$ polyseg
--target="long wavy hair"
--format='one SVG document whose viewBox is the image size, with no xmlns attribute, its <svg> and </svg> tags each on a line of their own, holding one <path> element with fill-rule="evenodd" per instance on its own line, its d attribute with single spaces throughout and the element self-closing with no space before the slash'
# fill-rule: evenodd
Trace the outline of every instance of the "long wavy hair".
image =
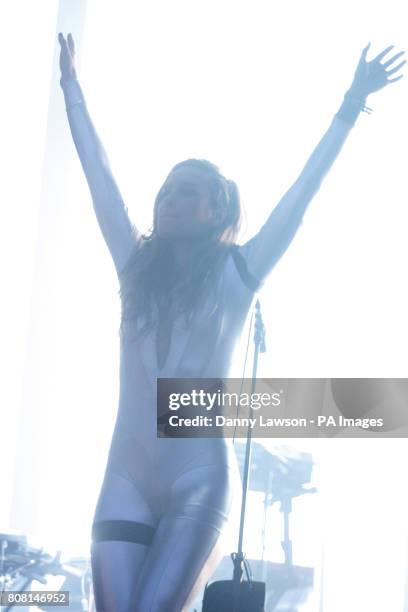
<svg viewBox="0 0 408 612">
<path fill-rule="evenodd" d="M 176 304 L 179 312 L 184 313 L 187 323 L 205 294 L 211 291 L 216 282 L 217 274 L 236 239 L 241 226 L 243 214 L 238 187 L 234 181 L 225 178 L 216 165 L 204 159 L 188 159 L 175 165 L 171 171 L 182 166 L 190 165 L 205 171 L 209 176 L 210 204 L 213 210 L 223 212 L 223 222 L 208 233 L 206 238 L 195 251 L 189 262 L 186 272 L 181 273 L 176 267 L 171 245 L 157 234 L 157 210 L 160 190 L 156 197 L 153 212 L 153 224 L 148 233 L 142 235 L 142 241 L 134 248 L 125 267 L 120 275 L 121 320 L 120 333 L 124 336 L 128 323 L 139 319 L 144 321 L 137 336 L 140 337 L 149 332 L 155 325 L 152 315 L 153 305 L 155 301 L 161 317 L 171 317 L 172 305 Z"/>
</svg>

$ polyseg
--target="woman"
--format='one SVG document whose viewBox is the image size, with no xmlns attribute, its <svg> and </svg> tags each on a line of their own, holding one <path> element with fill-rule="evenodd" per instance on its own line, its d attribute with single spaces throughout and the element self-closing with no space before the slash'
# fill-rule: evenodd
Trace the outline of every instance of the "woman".
<svg viewBox="0 0 408 612">
<path fill-rule="evenodd" d="M 353 81 L 341 107 L 295 183 L 276 206 L 258 234 L 242 246 L 234 245 L 240 222 L 239 192 L 234 182 L 226 180 L 216 166 L 204 160 L 187 160 L 173 167 L 156 197 L 151 234 L 143 236 L 132 224 L 109 167 L 108 161 L 89 117 L 75 71 L 73 38 L 59 34 L 61 79 L 71 131 L 90 188 L 95 212 L 119 277 L 122 306 L 120 349 L 120 397 L 118 414 L 93 525 L 91 554 L 95 602 L 98 612 L 177 612 L 185 610 L 210 576 L 222 554 L 221 539 L 233 503 L 240 503 L 239 474 L 231 440 L 216 438 L 158 438 L 156 418 L 156 378 L 215 378 L 228 376 L 231 356 L 257 288 L 262 284 L 295 235 L 307 207 L 346 140 L 369 94 L 402 77 L 390 78 L 405 62 L 394 65 L 402 52 L 381 63 L 391 46 L 371 61 L 366 60 L 369 45 L 363 50 Z"/>
</svg>

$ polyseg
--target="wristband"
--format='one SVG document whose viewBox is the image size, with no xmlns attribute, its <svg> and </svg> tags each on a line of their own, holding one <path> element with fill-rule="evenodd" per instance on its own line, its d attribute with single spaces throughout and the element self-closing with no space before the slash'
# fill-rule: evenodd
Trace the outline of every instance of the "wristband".
<svg viewBox="0 0 408 612">
<path fill-rule="evenodd" d="M 365 99 L 357 96 L 349 90 L 345 94 L 343 102 L 336 114 L 337 117 L 348 123 L 353 126 L 355 123 L 360 112 L 366 112 L 367 114 L 371 114 L 372 110 L 371 108 L 366 106 Z"/>
<path fill-rule="evenodd" d="M 79 83 L 75 77 L 63 80 L 61 77 L 60 84 L 63 90 L 65 100 L 66 108 L 68 109 L 80 104 L 85 104 L 85 100 Z"/>
</svg>

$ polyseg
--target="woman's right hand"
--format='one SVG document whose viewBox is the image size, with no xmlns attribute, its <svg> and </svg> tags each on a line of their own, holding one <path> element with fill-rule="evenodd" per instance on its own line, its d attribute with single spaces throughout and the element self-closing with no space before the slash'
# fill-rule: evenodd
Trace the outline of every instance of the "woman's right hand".
<svg viewBox="0 0 408 612">
<path fill-rule="evenodd" d="M 75 50 L 74 41 L 72 35 L 69 33 L 66 39 L 64 37 L 62 33 L 58 33 L 58 38 L 60 45 L 61 49 L 60 53 L 60 57 L 61 81 L 69 80 L 71 78 L 76 78 L 75 59 Z"/>
</svg>

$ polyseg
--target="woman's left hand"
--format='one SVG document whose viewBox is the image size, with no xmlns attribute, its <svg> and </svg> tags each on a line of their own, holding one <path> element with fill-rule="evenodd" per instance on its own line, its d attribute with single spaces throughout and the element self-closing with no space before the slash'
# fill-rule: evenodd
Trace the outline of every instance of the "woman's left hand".
<svg viewBox="0 0 408 612">
<path fill-rule="evenodd" d="M 383 88 L 389 84 L 397 81 L 402 78 L 402 74 L 393 78 L 388 78 L 395 73 L 406 63 L 406 59 L 393 67 L 392 66 L 405 52 L 403 51 L 399 52 L 383 63 L 380 60 L 384 58 L 394 46 L 392 45 L 386 48 L 371 61 L 366 61 L 366 58 L 370 43 L 363 49 L 355 74 L 351 89 L 357 96 L 364 99 L 370 94 Z"/>
</svg>

